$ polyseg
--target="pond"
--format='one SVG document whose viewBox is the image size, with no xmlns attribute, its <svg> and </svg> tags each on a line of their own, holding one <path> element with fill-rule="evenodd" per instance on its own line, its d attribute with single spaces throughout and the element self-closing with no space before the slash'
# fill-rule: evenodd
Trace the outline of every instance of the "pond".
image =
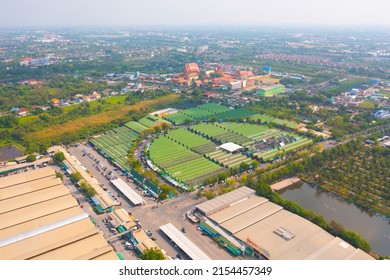
<svg viewBox="0 0 390 280">
<path fill-rule="evenodd" d="M 372 250 L 380 255 L 386 256 L 390 256 L 390 219 L 382 215 L 366 211 L 360 208 L 353 203 L 345 200 L 334 194 L 319 187 L 314 186 L 301 181 L 278 192 L 283 199 L 287 199 L 295 202 L 305 208 L 312 211 L 317 214 L 323 216 L 325 220 L 329 222 L 333 220 L 342 225 L 346 229 L 354 231 L 367 240 L 372 247 Z"/>
<path fill-rule="evenodd" d="M 24 152 L 17 147 L 13 145 L 8 145 L 10 146 L 6 146 L 0 147 L 0 161 L 6 161 L 11 160 L 22 155 L 23 155 Z"/>
</svg>

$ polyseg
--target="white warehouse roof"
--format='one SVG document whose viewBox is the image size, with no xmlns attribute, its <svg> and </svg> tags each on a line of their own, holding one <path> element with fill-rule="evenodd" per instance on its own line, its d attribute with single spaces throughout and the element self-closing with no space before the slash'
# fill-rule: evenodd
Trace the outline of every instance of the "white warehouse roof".
<svg viewBox="0 0 390 280">
<path fill-rule="evenodd" d="M 226 142 L 228 143 L 225 143 L 219 146 L 219 148 L 232 153 L 243 148 L 242 146 L 236 144 L 231 142 Z"/>
<path fill-rule="evenodd" d="M 116 187 L 117 187 L 120 192 L 124 195 L 135 205 L 139 205 L 143 203 L 143 198 L 129 186 L 121 179 L 119 177 L 118 179 L 112 180 L 111 183 Z"/>
<path fill-rule="evenodd" d="M 190 240 L 181 232 L 174 226 L 170 223 L 160 226 L 160 229 L 177 245 L 193 260 L 212 260 L 202 251 Z"/>
</svg>

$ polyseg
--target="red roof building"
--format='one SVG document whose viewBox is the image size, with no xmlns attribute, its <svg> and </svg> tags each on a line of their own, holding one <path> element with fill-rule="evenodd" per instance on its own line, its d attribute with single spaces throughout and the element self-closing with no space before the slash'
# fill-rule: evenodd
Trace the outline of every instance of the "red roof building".
<svg viewBox="0 0 390 280">
<path fill-rule="evenodd" d="M 247 79 L 254 76 L 253 72 L 252 71 L 248 71 L 242 70 L 241 71 L 237 71 L 235 74 L 235 76 L 236 76 L 240 79 Z"/>
<path fill-rule="evenodd" d="M 17 111 L 17 115 L 20 116 L 26 116 L 29 112 L 29 110 L 25 108 L 21 108 Z"/>
<path fill-rule="evenodd" d="M 185 65 L 185 67 L 184 72 L 186 76 L 190 79 L 197 79 L 199 77 L 200 71 L 198 65 L 195 63 L 189 63 Z"/>
</svg>

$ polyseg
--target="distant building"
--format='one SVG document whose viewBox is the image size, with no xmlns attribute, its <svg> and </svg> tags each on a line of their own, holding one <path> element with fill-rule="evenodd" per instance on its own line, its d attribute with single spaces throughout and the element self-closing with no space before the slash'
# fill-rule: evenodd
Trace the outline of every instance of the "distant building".
<svg viewBox="0 0 390 280">
<path fill-rule="evenodd" d="M 24 80 L 20 82 L 24 85 L 29 85 L 33 86 L 41 84 L 42 82 L 38 80 L 34 79 L 30 79 L 28 80 Z"/>
<path fill-rule="evenodd" d="M 235 74 L 235 76 L 236 76 L 240 79 L 247 79 L 254 76 L 253 72 L 252 71 L 248 71 L 242 70 L 241 71 L 237 71 Z"/>
<path fill-rule="evenodd" d="M 101 98 L 101 95 L 95 91 L 90 95 L 90 96 L 92 100 L 96 100 Z"/>
<path fill-rule="evenodd" d="M 374 114 L 374 117 L 377 119 L 389 119 L 390 117 L 390 111 L 388 110 L 380 110 L 378 111 Z"/>
<path fill-rule="evenodd" d="M 208 91 L 209 92 L 204 93 L 203 96 L 204 97 L 209 99 L 210 98 L 214 97 L 214 94 Z"/>
<path fill-rule="evenodd" d="M 200 71 L 198 65 L 195 63 L 189 63 L 185 65 L 185 67 L 184 72 L 186 76 L 190 79 L 197 79 L 199 77 Z"/>
<path fill-rule="evenodd" d="M 272 69 L 271 67 L 265 66 L 261 68 L 263 69 L 261 70 L 268 72 L 266 73 L 271 73 Z"/>
<path fill-rule="evenodd" d="M 54 106 L 59 106 L 60 100 L 56 98 L 52 98 L 51 101 Z"/>
<path fill-rule="evenodd" d="M 276 84 L 274 85 L 264 86 L 257 89 L 256 93 L 261 96 L 264 96 L 269 97 L 274 96 L 284 91 L 285 90 L 285 86 L 281 84 Z"/>
<path fill-rule="evenodd" d="M 19 63 L 20 66 L 27 66 L 31 63 L 29 62 L 33 59 L 30 57 L 26 58 L 22 58 Z"/>
<path fill-rule="evenodd" d="M 26 116 L 29 112 L 29 110 L 25 108 L 19 108 L 18 112 L 17 110 L 17 115 L 20 116 Z"/>
</svg>

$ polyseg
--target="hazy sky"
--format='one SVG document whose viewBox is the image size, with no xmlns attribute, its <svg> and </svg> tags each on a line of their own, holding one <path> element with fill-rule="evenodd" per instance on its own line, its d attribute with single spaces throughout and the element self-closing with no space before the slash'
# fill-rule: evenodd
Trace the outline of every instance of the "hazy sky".
<svg viewBox="0 0 390 280">
<path fill-rule="evenodd" d="M 327 25 L 362 26 L 373 25 L 390 26 L 390 0 L 238 0 L 141 0 L 137 1 L 131 0 L 0 0 L 0 27 L 11 26 L 39 26 L 56 25 L 63 26 L 92 25 L 161 26 L 197 26 L 250 25 L 256 26 L 267 25 L 282 25 L 286 26 L 295 25 Z"/>
</svg>

